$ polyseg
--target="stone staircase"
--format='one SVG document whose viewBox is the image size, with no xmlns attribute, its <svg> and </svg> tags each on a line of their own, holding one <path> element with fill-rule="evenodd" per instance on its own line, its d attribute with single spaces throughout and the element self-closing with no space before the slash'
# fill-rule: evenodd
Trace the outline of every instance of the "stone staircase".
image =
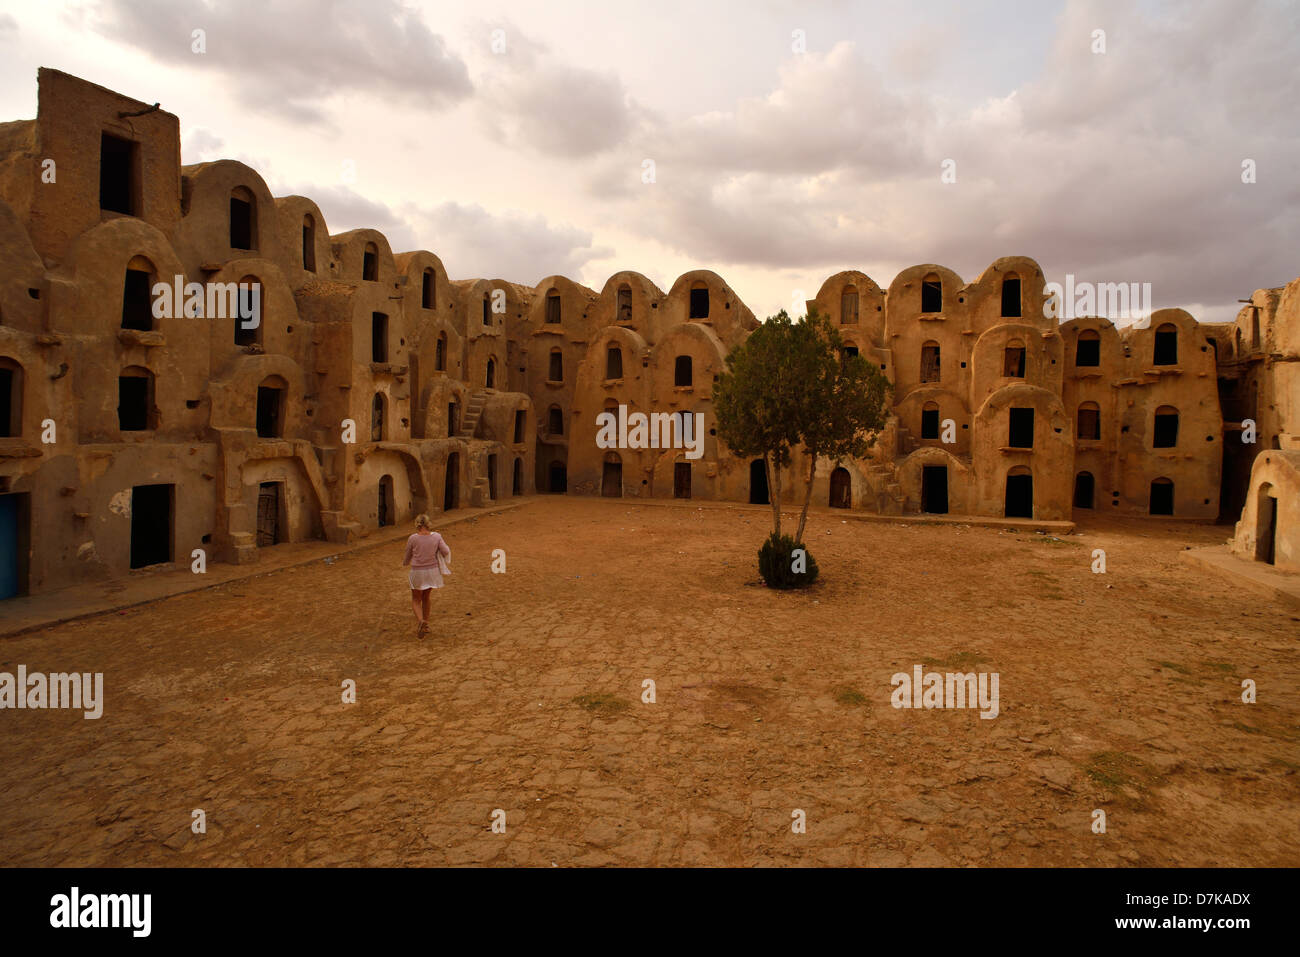
<svg viewBox="0 0 1300 957">
<path fill-rule="evenodd" d="M 457 437 L 467 439 L 473 438 L 477 430 L 479 421 L 486 405 L 489 389 L 474 391 L 461 417 L 460 428 L 457 433 Z"/>
<path fill-rule="evenodd" d="M 866 472 L 872 479 L 872 483 L 876 491 L 876 510 L 879 514 L 890 515 L 902 515 L 905 509 L 906 496 L 897 478 L 894 462 L 890 462 L 873 464 L 867 467 Z"/>
<path fill-rule="evenodd" d="M 916 450 L 919 446 L 917 439 L 906 426 L 899 422 L 897 425 L 898 447 L 898 453 L 899 457 L 905 456 Z"/>
</svg>

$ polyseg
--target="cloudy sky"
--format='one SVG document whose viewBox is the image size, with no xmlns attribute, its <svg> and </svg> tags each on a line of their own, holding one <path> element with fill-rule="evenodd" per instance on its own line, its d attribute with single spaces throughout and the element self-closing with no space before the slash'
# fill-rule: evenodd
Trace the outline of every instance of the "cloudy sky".
<svg viewBox="0 0 1300 957">
<path fill-rule="evenodd" d="M 936 261 L 971 279 L 1000 255 L 1031 255 L 1053 279 L 1152 283 L 1154 306 L 1182 306 L 1207 322 L 1232 318 L 1237 299 L 1300 276 L 1300 2 L 1240 0 L 1157 2 L 734 0 L 424 3 L 389 0 L 86 0 L 44 4 L 0 0 L 0 121 L 35 116 L 37 66 L 59 68 L 179 115 L 184 163 L 232 157 L 256 167 L 276 195 L 302 193 L 318 201 L 333 232 L 370 225 L 387 233 L 395 251 L 427 247 L 441 256 L 452 278 L 497 277 L 529 284 L 559 272 L 597 289 L 619 269 L 637 269 L 666 290 L 679 273 L 702 266 L 719 272 L 760 317 L 812 295 L 833 271 L 860 268 L 884 286 L 906 265 Z M 194 53 L 194 30 L 204 30 L 206 52 Z M 1254 160 L 1255 183 L 1242 182 L 1246 160 Z M 942 181 L 948 159 L 957 181 Z"/>
</svg>

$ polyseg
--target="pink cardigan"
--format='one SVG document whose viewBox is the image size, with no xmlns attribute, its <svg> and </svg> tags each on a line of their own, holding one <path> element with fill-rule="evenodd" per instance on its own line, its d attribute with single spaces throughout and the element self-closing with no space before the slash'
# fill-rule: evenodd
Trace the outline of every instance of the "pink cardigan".
<svg viewBox="0 0 1300 957">
<path fill-rule="evenodd" d="M 438 557 L 440 553 L 450 559 L 450 549 L 438 532 L 431 532 L 426 535 L 417 532 L 409 536 L 402 565 L 409 565 L 414 568 L 423 568 L 438 567 Z"/>
</svg>

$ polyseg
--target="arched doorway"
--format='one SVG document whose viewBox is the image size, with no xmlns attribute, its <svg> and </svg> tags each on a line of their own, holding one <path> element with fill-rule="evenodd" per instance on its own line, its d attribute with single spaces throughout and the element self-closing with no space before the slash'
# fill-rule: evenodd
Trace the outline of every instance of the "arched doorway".
<svg viewBox="0 0 1300 957">
<path fill-rule="evenodd" d="M 1095 488 L 1094 476 L 1089 472 L 1083 471 L 1076 476 L 1074 492 L 1073 507 L 1077 508 L 1090 509 L 1094 508 Z"/>
<path fill-rule="evenodd" d="M 1161 477 L 1152 481 L 1150 488 L 1149 511 L 1150 515 L 1165 515 L 1172 516 L 1174 512 L 1174 483 L 1169 478 Z"/>
<path fill-rule="evenodd" d="M 488 462 L 487 466 L 489 487 L 489 498 L 494 501 L 498 498 L 497 475 L 497 455 L 491 453 L 488 457 Z"/>
<path fill-rule="evenodd" d="M 486 388 L 490 389 L 494 388 L 495 380 L 495 368 L 496 366 L 494 358 L 489 358 L 487 362 L 485 384 Z"/>
<path fill-rule="evenodd" d="M 395 525 L 395 501 L 393 479 L 391 475 L 386 474 L 380 477 L 378 488 L 378 503 L 377 510 L 379 528 Z"/>
<path fill-rule="evenodd" d="M 549 491 L 553 494 L 563 494 L 567 492 L 567 470 L 566 466 L 563 462 L 555 461 L 550 464 L 549 471 Z"/>
<path fill-rule="evenodd" d="M 608 452 L 603 465 L 602 488 L 602 497 L 622 497 L 622 489 L 621 459 L 616 452 Z"/>
<path fill-rule="evenodd" d="M 517 457 L 514 459 L 512 482 L 512 495 L 518 496 L 522 494 L 522 477 L 523 473 L 522 466 L 522 459 Z"/>
<path fill-rule="evenodd" d="M 921 494 L 921 509 L 923 513 L 938 514 L 948 514 L 948 470 L 946 466 L 923 466 L 922 471 Z"/>
<path fill-rule="evenodd" d="M 1005 517 L 1033 518 L 1033 483 L 1031 471 L 1026 466 L 1017 466 L 1008 472 L 1006 479 L 1004 513 Z"/>
<path fill-rule="evenodd" d="M 459 453 L 451 453 L 448 457 L 446 465 L 444 504 L 444 511 L 454 510 L 458 504 L 458 485 Z"/>
<path fill-rule="evenodd" d="M 832 473 L 830 479 L 830 485 L 829 506 L 835 508 L 851 508 L 851 481 L 849 473 L 844 467 L 837 467 Z"/>
<path fill-rule="evenodd" d="M 749 492 L 749 503 L 754 504 L 770 504 L 768 483 L 764 459 L 755 459 L 750 463 Z"/>
<path fill-rule="evenodd" d="M 1275 565 L 1275 545 L 1277 526 L 1277 499 L 1271 494 L 1272 486 L 1268 483 L 1262 483 L 1258 490 L 1257 499 L 1255 545 L 1255 560 Z"/>
</svg>

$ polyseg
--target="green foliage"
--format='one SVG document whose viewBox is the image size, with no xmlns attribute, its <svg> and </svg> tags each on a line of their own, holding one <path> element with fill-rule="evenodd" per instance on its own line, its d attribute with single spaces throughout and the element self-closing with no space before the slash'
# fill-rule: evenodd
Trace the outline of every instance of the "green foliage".
<svg viewBox="0 0 1300 957">
<path fill-rule="evenodd" d="M 794 539 L 787 535 L 779 535 L 773 532 L 758 552 L 760 574 L 769 588 L 784 589 L 805 587 L 813 583 L 819 575 L 819 566 L 803 544 L 796 544 Z M 794 560 L 793 553 L 796 548 L 804 549 L 804 559 L 801 566 L 806 562 L 806 569 L 801 572 L 793 572 Z"/>
</svg>

